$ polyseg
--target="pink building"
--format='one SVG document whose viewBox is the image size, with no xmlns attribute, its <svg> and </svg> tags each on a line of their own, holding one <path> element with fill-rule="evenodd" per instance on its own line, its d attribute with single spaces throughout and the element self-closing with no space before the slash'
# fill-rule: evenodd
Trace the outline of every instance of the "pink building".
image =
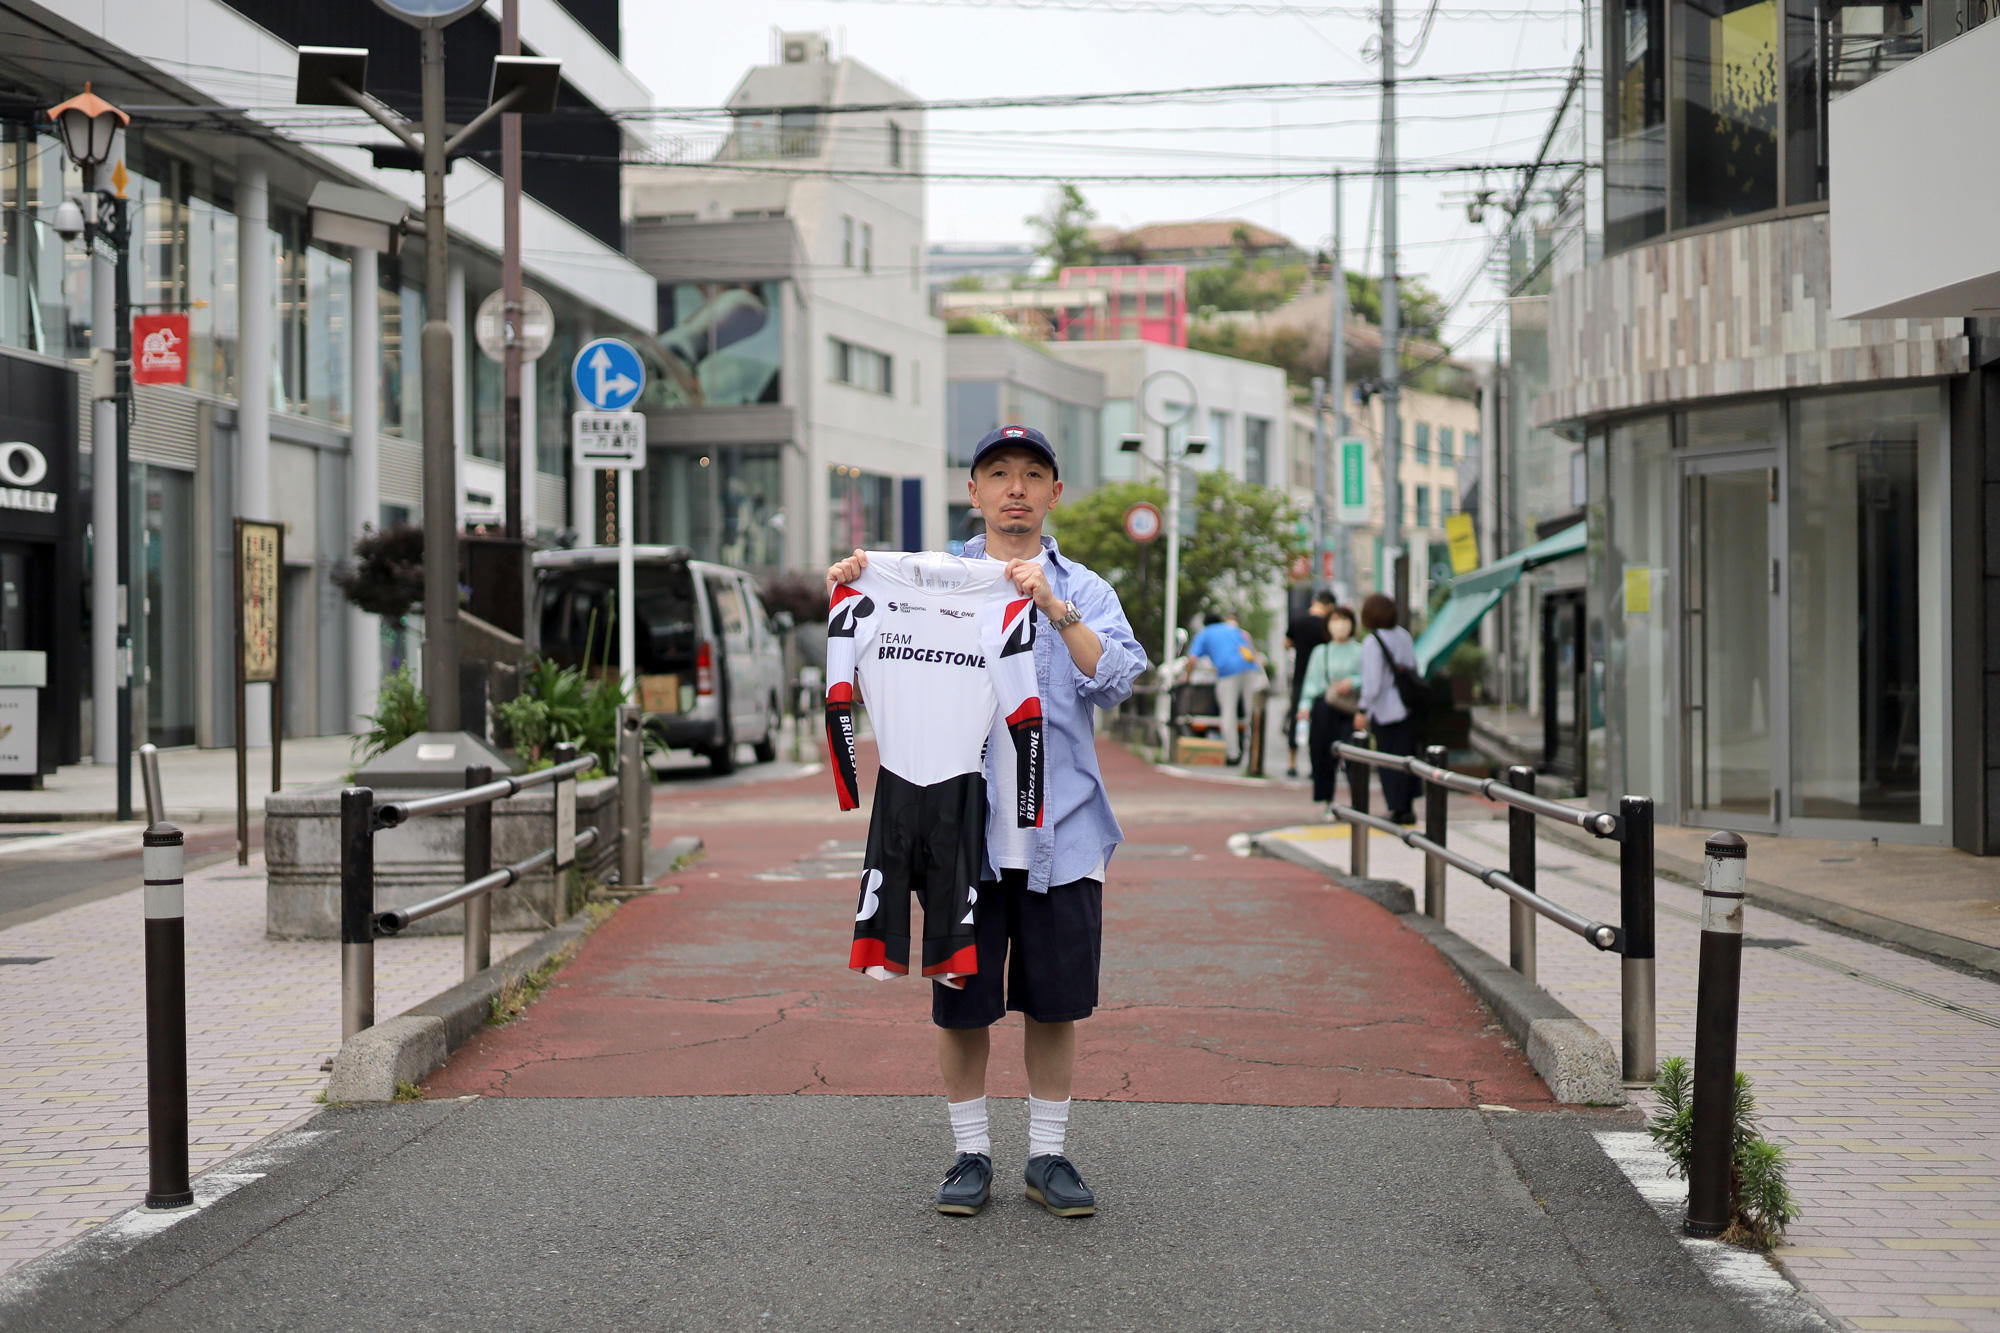
<svg viewBox="0 0 2000 1333">
<path fill-rule="evenodd" d="M 1141 340 L 1182 347 L 1187 346 L 1186 268 L 1172 265 L 1096 266 L 1064 268 L 1057 279 L 1060 288 L 1099 290 L 1107 293 L 1104 307 L 1058 314 L 1052 336 L 1059 341 Z"/>
</svg>

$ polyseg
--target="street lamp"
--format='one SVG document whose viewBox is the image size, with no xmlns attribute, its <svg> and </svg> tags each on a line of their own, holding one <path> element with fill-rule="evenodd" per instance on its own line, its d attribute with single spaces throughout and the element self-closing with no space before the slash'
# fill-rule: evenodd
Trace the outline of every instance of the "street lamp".
<svg viewBox="0 0 2000 1333">
<path fill-rule="evenodd" d="M 115 695 L 113 750 L 116 764 L 116 815 L 121 822 L 133 818 L 131 773 L 132 673 L 128 585 L 131 556 L 130 495 L 131 317 L 129 287 L 130 232 L 126 198 L 100 186 L 63 200 L 51 223 L 65 240 L 81 239 L 89 252 L 102 239 L 115 261 L 112 301 L 115 445 L 109 467 L 100 456 L 93 478 L 93 654 L 107 670 L 93 670 L 98 709 L 105 703 L 100 687 L 109 682 Z M 129 123 L 129 115 L 95 94 L 87 81 L 84 92 L 48 110 L 66 152 L 88 183 L 113 153 L 118 133 Z M 93 277 L 93 306 L 101 310 L 102 291 Z M 107 643 L 111 645 L 108 663 L 102 653 Z M 123 177 L 113 173 L 122 190 Z M 105 724 L 100 710 L 97 726 Z"/>
<path fill-rule="evenodd" d="M 454 133 L 446 132 L 443 27 L 480 7 L 481 0 L 377 0 L 381 7 L 422 30 L 421 123 L 417 124 L 364 92 L 367 54 L 364 48 L 299 47 L 295 100 L 298 105 L 349 106 L 367 114 L 421 160 L 424 178 L 425 320 L 421 332 L 425 639 L 423 685 L 438 730 L 462 730 L 458 609 L 457 455 L 453 419 L 454 340 L 448 318 L 448 238 L 445 225 L 445 178 L 450 157 L 503 112 L 545 114 L 554 110 L 561 75 L 557 60 L 503 56 L 495 58 L 488 105 Z M 393 232 L 389 216 L 370 218 L 354 199 L 325 211 L 351 219 L 357 214 L 386 247 Z M 510 487 L 518 485 L 518 470 L 509 479 Z"/>
<path fill-rule="evenodd" d="M 1136 396 L 1139 410 L 1145 420 L 1162 428 L 1162 460 L 1158 465 L 1166 472 L 1167 502 L 1165 525 L 1167 538 L 1164 639 L 1162 668 L 1177 655 L 1178 572 L 1179 564 L 1180 464 L 1184 459 L 1201 455 L 1209 444 L 1205 437 L 1186 437 L 1178 451 L 1173 447 L 1172 428 L 1193 419 L 1196 413 L 1195 388 L 1186 375 L 1174 370 L 1158 370 L 1145 377 Z M 1185 402 L 1178 413 L 1171 413 L 1172 405 L 1163 401 L 1156 413 L 1148 391 L 1155 382 L 1165 379 L 1178 380 L 1185 388 Z M 1125 435 L 1121 440 L 1120 451 L 1143 458 L 1144 435 Z"/>
</svg>

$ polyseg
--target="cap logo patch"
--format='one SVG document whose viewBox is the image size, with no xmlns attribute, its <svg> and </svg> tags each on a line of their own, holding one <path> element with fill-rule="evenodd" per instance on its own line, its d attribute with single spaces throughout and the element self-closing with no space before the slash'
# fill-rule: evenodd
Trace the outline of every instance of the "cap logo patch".
<svg viewBox="0 0 2000 1333">
<path fill-rule="evenodd" d="M 1025 438 L 1025 431 L 1018 428 L 1009 428 L 1004 432 L 1007 438 Z"/>
</svg>

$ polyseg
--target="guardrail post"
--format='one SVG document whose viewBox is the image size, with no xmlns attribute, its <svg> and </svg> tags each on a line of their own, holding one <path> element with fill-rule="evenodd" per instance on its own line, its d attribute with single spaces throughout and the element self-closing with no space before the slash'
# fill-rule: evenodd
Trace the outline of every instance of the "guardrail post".
<svg viewBox="0 0 2000 1333">
<path fill-rule="evenodd" d="M 1620 893 L 1623 942 L 1621 965 L 1621 1012 L 1623 1076 L 1626 1082 L 1649 1083 L 1656 1077 L 1655 927 L 1655 840 L 1654 805 L 1650 798 L 1627 795 L 1620 800 L 1620 820 L 1623 832 L 1620 859 Z"/>
<path fill-rule="evenodd" d="M 640 709 L 629 707 L 621 708 L 618 741 L 618 790 L 620 806 L 620 856 L 619 871 L 621 887 L 629 890 L 642 887 L 645 876 L 644 867 L 647 842 L 645 811 L 647 774 L 644 767 Z"/>
<path fill-rule="evenodd" d="M 194 1201 L 189 1177 L 183 832 L 172 824 L 156 821 L 143 832 L 144 928 L 149 1179 L 145 1202 L 148 1208 L 166 1209 L 188 1206 Z M 148 785 L 149 805 L 155 794 L 156 782 Z"/>
<path fill-rule="evenodd" d="M 1693 1236 L 1713 1236 L 1725 1231 L 1732 1217 L 1733 1123 L 1747 845 L 1738 834 L 1723 832 L 1712 835 L 1706 845 L 1698 979 L 1688 1211 L 1684 1229 Z"/>
<path fill-rule="evenodd" d="M 575 863 L 577 781 L 574 776 L 557 779 L 552 788 L 553 824 L 553 853 L 551 873 L 555 889 L 553 908 L 554 919 L 560 920 L 568 915 L 569 896 L 568 873 Z M 557 744 L 553 750 L 554 763 L 558 765 L 569 763 L 577 757 L 576 745 L 566 742 Z"/>
<path fill-rule="evenodd" d="M 1371 770 L 1369 766 L 1358 760 L 1349 759 L 1348 772 L 1352 808 L 1362 815 L 1369 813 Z M 1350 821 L 1351 846 L 1350 851 L 1350 874 L 1357 878 L 1367 878 L 1369 874 L 1369 842 L 1371 830 L 1365 825 L 1356 821 Z M 1367 733 L 1358 730 L 1352 733 L 1350 744 L 1367 749 L 1370 739 Z"/>
<path fill-rule="evenodd" d="M 1440 784 L 1424 780 L 1425 811 L 1425 837 L 1440 846 L 1446 845 L 1449 789 Z M 1448 866 L 1441 857 L 1427 853 L 1425 867 L 1425 915 L 1442 925 L 1446 918 L 1446 878 Z M 1424 762 L 1436 768 L 1445 768 L 1449 752 L 1442 746 L 1426 747 Z"/>
<path fill-rule="evenodd" d="M 1532 811 L 1510 806 L 1508 814 L 1509 834 L 1509 878 L 1531 892 L 1536 891 L 1536 817 Z M 1509 899 L 1510 932 L 1509 939 L 1510 967 L 1529 982 L 1535 982 L 1537 970 L 1536 915 L 1531 906 Z M 1509 768 L 1506 775 L 1507 786 L 1532 793 L 1535 787 L 1535 772 L 1530 766 L 1516 765 Z"/>
<path fill-rule="evenodd" d="M 469 980 L 491 964 L 492 895 L 490 891 L 467 900 L 464 905 L 463 973 Z M 465 807 L 463 881 L 469 883 L 488 874 L 492 867 L 493 801 L 487 800 Z M 465 785 L 469 789 L 492 781 L 492 771 L 489 765 L 468 765 L 465 771 Z"/>
<path fill-rule="evenodd" d="M 374 1025 L 374 864 L 373 849 L 374 792 L 367 787 L 348 787 L 341 792 L 341 821 L 342 1041 Z"/>
</svg>

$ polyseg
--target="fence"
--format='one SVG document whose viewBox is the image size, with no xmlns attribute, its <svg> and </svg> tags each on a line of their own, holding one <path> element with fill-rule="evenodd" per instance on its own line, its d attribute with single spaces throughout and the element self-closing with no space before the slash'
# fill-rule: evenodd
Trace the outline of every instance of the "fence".
<svg viewBox="0 0 2000 1333">
<path fill-rule="evenodd" d="M 1616 814 L 1571 806 L 1533 794 L 1534 771 L 1522 765 L 1509 768 L 1505 782 L 1476 778 L 1446 769 L 1444 747 L 1428 747 L 1423 760 L 1368 749 L 1366 733 L 1356 733 L 1355 740 L 1334 747 L 1348 763 L 1354 806 L 1332 805 L 1331 812 L 1351 826 L 1350 872 L 1357 877 L 1368 876 L 1368 830 L 1381 830 L 1426 855 L 1423 912 L 1441 925 L 1446 921 L 1447 869 L 1456 868 L 1506 895 L 1510 900 L 1509 965 L 1530 982 L 1536 978 L 1536 919 L 1542 916 L 1581 937 L 1598 950 L 1621 955 L 1622 1077 L 1628 1082 L 1649 1082 L 1655 1077 L 1656 1051 L 1654 885 L 1654 809 L 1650 797 L 1625 796 Z M 1536 891 L 1536 818 L 1554 819 L 1620 845 L 1620 924 L 1601 923 L 1541 897 Z M 1509 854 L 1507 870 L 1489 867 L 1448 846 L 1447 801 L 1451 790 L 1483 797 L 1509 806 Z M 1369 768 L 1400 771 L 1421 784 L 1425 807 L 1421 833 L 1369 813 Z"/>
<path fill-rule="evenodd" d="M 464 974 L 469 979 L 491 964 L 491 892 L 515 884 L 525 875 L 551 864 L 559 874 L 598 839 L 597 827 L 576 832 L 576 778 L 597 765 L 596 755 L 576 756 L 573 745 L 557 745 L 555 766 L 525 775 L 494 778 L 487 766 L 467 766 L 464 789 L 376 805 L 372 788 L 350 786 L 341 792 L 341 832 L 342 1041 L 375 1024 L 374 941 L 394 936 L 413 922 L 461 904 L 465 905 Z M 409 906 L 377 912 L 374 907 L 374 837 L 414 818 L 464 811 L 464 882 L 452 890 Z M 522 860 L 496 869 L 491 865 L 493 802 L 551 782 L 556 784 L 551 845 Z M 630 783 L 645 780 L 630 764 L 621 776 Z"/>
</svg>

